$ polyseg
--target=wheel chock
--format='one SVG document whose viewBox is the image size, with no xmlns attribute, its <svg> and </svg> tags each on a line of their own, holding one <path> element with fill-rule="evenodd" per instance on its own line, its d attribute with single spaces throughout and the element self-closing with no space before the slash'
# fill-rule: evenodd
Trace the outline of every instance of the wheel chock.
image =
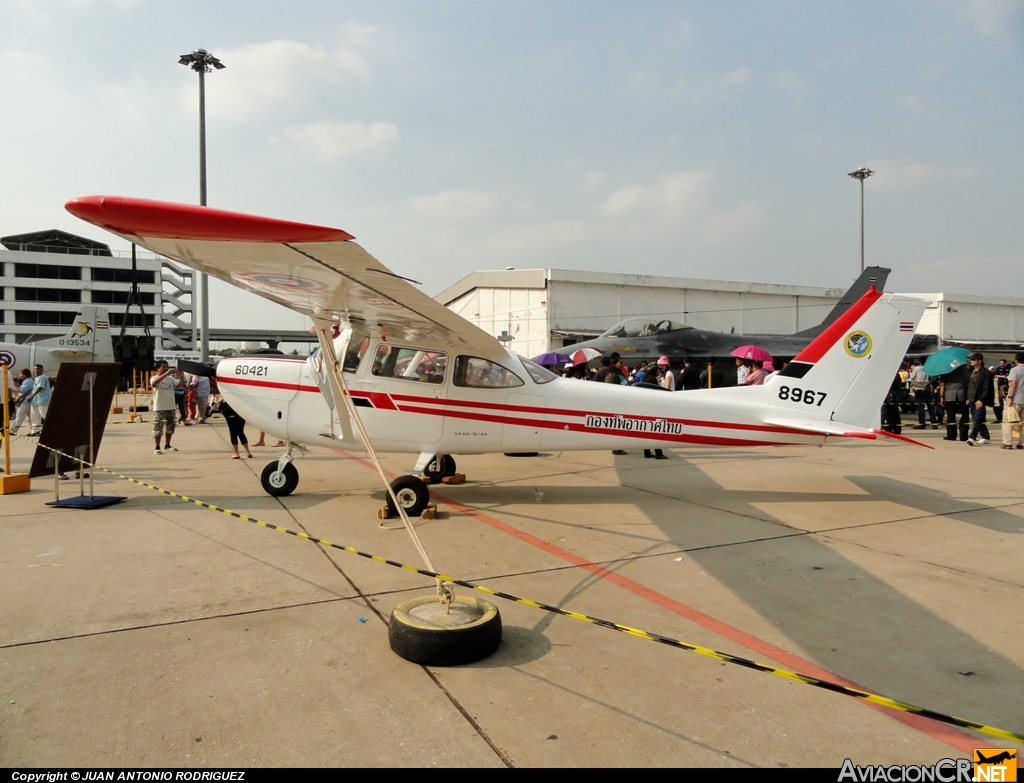
<svg viewBox="0 0 1024 783">
<path fill-rule="evenodd" d="M 30 491 L 31 487 L 31 483 L 28 474 L 4 474 L 0 476 L 0 495 L 8 495 L 17 493 Z"/>
<path fill-rule="evenodd" d="M 436 518 L 437 506 L 436 504 L 429 504 L 423 511 L 420 516 L 420 519 L 425 520 L 432 520 Z"/>
<path fill-rule="evenodd" d="M 427 485 L 429 485 L 432 483 L 432 479 L 428 476 L 427 475 L 423 475 L 419 477 L 423 483 Z"/>
<path fill-rule="evenodd" d="M 382 520 L 389 519 L 392 515 L 389 506 L 385 504 L 383 507 L 378 510 L 378 518 Z"/>
<path fill-rule="evenodd" d="M 442 479 L 443 483 L 449 485 L 464 483 L 466 480 L 466 475 L 462 473 L 457 473 L 453 475 Z"/>
</svg>

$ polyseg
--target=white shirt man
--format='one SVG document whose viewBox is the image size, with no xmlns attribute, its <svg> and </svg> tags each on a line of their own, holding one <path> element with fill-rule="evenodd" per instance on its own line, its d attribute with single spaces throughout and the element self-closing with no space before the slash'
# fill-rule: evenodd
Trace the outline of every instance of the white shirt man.
<svg viewBox="0 0 1024 783">
<path fill-rule="evenodd" d="M 176 425 L 176 416 L 177 406 L 174 394 L 175 387 L 184 385 L 184 376 L 176 369 L 170 368 L 168 362 L 161 360 L 158 365 L 155 375 L 151 377 L 150 383 L 154 393 L 154 402 L 153 433 L 155 441 L 155 454 L 161 455 L 166 451 L 176 453 L 177 449 L 171 446 L 171 441 Z M 162 451 L 160 442 L 162 432 L 164 436 L 164 447 Z"/>
<path fill-rule="evenodd" d="M 1016 363 L 1007 376 L 1009 384 L 1002 424 L 1002 449 L 1024 449 L 1024 423 L 1019 419 L 1024 418 L 1024 353 L 1018 353 L 1015 357 Z M 1007 422 L 1010 407 L 1016 412 L 1017 422 Z M 1013 444 L 1013 426 L 1018 428 L 1018 436 L 1016 445 Z"/>
</svg>

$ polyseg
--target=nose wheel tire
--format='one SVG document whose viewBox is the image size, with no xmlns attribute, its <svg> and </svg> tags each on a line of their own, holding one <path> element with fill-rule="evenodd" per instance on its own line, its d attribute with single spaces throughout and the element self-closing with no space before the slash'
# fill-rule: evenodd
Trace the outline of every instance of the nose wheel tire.
<svg viewBox="0 0 1024 783">
<path fill-rule="evenodd" d="M 439 454 L 425 467 L 424 474 L 434 482 L 439 482 L 444 478 L 453 476 L 456 472 L 456 464 L 454 459 L 451 455 L 443 454 Z"/>
<path fill-rule="evenodd" d="M 419 516 L 429 503 L 429 491 L 423 481 L 413 475 L 399 476 L 391 482 L 391 487 L 400 505 L 410 517 Z M 398 514 L 389 492 L 387 496 L 387 504 L 392 513 Z"/>
<path fill-rule="evenodd" d="M 261 483 L 264 489 L 269 495 L 277 497 L 290 495 L 298 485 L 299 477 L 297 469 L 290 463 L 286 465 L 283 471 L 278 470 L 278 461 L 276 460 L 267 464 L 261 475 Z"/>
<path fill-rule="evenodd" d="M 445 605 L 436 594 L 412 599 L 397 606 L 392 612 L 389 625 L 389 641 L 392 650 L 402 658 L 421 665 L 450 666 L 474 662 L 490 655 L 500 644 L 502 632 L 501 618 L 496 605 L 472 595 L 456 595 L 447 611 Z"/>
</svg>

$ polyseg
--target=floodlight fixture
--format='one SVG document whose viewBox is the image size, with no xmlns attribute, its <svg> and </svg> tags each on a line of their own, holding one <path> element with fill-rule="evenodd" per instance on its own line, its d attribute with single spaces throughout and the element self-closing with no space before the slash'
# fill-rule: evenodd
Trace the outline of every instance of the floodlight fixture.
<svg viewBox="0 0 1024 783">
<path fill-rule="evenodd" d="M 864 165 L 854 171 L 848 173 L 848 176 L 857 180 L 860 182 L 860 273 L 863 274 L 864 270 L 864 180 L 876 173 Z"/>
</svg>

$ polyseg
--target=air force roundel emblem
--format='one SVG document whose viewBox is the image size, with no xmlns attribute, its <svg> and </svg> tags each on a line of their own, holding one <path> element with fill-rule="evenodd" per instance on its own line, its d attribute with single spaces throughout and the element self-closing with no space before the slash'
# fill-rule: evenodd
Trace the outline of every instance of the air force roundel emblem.
<svg viewBox="0 0 1024 783">
<path fill-rule="evenodd" d="M 870 336 L 865 331 L 853 331 L 844 338 L 844 346 L 846 351 L 851 357 L 858 358 L 864 358 L 870 353 L 873 344 Z"/>
</svg>

